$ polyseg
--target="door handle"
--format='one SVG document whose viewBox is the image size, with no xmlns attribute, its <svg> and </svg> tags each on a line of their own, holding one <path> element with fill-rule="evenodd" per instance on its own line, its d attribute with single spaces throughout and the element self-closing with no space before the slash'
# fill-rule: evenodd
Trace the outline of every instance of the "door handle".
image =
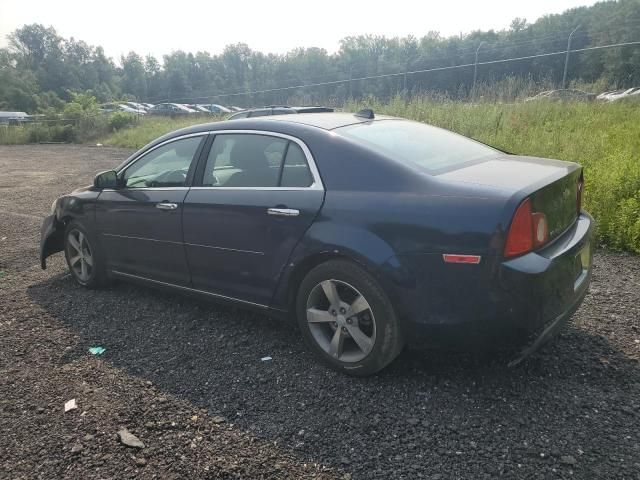
<svg viewBox="0 0 640 480">
<path fill-rule="evenodd" d="M 269 214 L 267 215 L 284 216 L 288 216 L 286 217 L 294 216 L 298 216 L 300 212 L 296 209 L 282 208 L 268 208 L 267 213 Z"/>
<path fill-rule="evenodd" d="M 156 208 L 157 208 L 161 210 L 174 210 L 178 208 L 178 205 L 175 203 L 162 202 L 156 204 Z"/>
</svg>

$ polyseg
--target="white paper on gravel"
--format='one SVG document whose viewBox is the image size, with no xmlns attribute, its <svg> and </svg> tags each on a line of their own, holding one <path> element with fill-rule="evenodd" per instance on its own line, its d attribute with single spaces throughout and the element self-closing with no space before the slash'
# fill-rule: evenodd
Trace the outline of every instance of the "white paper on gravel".
<svg viewBox="0 0 640 480">
<path fill-rule="evenodd" d="M 64 411 L 66 412 L 77 408 L 76 401 L 75 399 L 71 399 L 64 404 Z"/>
</svg>

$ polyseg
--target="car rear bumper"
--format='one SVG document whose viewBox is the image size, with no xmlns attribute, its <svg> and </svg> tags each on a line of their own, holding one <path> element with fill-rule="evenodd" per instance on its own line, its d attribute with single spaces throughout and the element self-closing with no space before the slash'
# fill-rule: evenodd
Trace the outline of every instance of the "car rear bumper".
<svg viewBox="0 0 640 480">
<path fill-rule="evenodd" d="M 572 226 L 550 245 L 541 250 L 510 260 L 483 258 L 479 265 L 445 264 L 441 255 L 425 254 L 399 256 L 394 259 L 407 275 L 396 289 L 396 301 L 406 335 L 412 345 L 450 348 L 493 347 L 501 348 L 528 345 L 538 347 L 554 335 L 578 308 L 587 292 L 591 277 L 592 265 L 592 241 L 593 219 L 584 211 Z"/>
</svg>

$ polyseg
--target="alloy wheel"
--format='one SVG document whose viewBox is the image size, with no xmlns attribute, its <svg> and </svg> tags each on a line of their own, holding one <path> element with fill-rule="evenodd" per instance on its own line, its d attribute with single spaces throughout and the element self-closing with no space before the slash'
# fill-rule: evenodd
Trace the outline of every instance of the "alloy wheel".
<svg viewBox="0 0 640 480">
<path fill-rule="evenodd" d="M 338 280 L 331 279 L 320 282 L 311 291 L 307 300 L 306 317 L 310 331 L 316 343 L 330 356 L 340 361 L 347 362 L 358 362 L 365 358 L 373 349 L 376 337 L 376 322 L 370 304 L 360 292 L 348 283 Z"/>
<path fill-rule="evenodd" d="M 78 279 L 82 282 L 88 282 L 91 277 L 94 263 L 93 254 L 91 247 L 84 233 L 77 229 L 73 229 L 68 233 L 67 240 L 68 259 L 70 267 Z"/>
</svg>

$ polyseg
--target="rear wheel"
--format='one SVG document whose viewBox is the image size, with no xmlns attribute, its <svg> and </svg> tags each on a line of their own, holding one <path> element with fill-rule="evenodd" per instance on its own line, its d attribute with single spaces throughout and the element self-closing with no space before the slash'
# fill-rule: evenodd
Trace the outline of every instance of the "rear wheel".
<svg viewBox="0 0 640 480">
<path fill-rule="evenodd" d="M 106 276 L 103 263 L 92 236 L 87 231 L 80 223 L 73 221 L 67 225 L 65 232 L 65 257 L 70 271 L 76 282 L 83 286 L 90 288 L 95 288 L 106 284 Z"/>
<path fill-rule="evenodd" d="M 390 363 L 402 349 L 403 343 L 397 319 L 393 307 L 382 289 L 370 274 L 358 266 L 350 262 L 341 260 L 333 260 L 317 266 L 307 274 L 299 288 L 296 307 L 298 322 L 305 339 L 314 351 L 331 367 L 349 374 L 362 376 L 376 373 Z"/>
</svg>

